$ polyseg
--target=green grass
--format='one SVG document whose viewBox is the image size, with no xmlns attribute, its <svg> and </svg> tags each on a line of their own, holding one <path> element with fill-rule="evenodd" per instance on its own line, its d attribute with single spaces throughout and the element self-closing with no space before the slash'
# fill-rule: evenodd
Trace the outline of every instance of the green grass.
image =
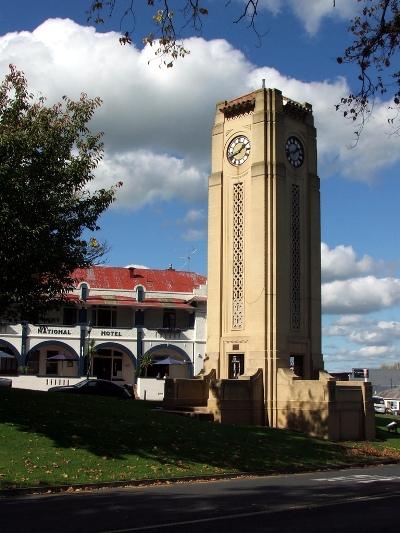
<svg viewBox="0 0 400 533">
<path fill-rule="evenodd" d="M 400 422 L 400 417 L 391 415 L 387 415 L 375 414 L 376 426 L 376 438 L 374 442 L 364 443 L 355 443 L 353 447 L 367 454 L 371 454 L 373 453 L 381 457 L 388 457 L 393 459 L 400 460 L 400 433 L 388 432 L 386 425 L 393 420 Z"/>
<path fill-rule="evenodd" d="M 47 485 L 86 483 L 152 478 L 246 472 L 278 473 L 348 464 L 358 459 L 358 451 L 353 449 L 351 453 L 344 447 L 295 433 L 267 428 L 221 425 L 153 412 L 151 404 L 139 401 L 124 401 L 110 398 L 75 396 L 14 389 L 0 389 L 0 488 Z M 392 436 L 386 443 L 399 445 L 399 437 Z M 364 454 L 364 462 L 371 459 Z"/>
</svg>

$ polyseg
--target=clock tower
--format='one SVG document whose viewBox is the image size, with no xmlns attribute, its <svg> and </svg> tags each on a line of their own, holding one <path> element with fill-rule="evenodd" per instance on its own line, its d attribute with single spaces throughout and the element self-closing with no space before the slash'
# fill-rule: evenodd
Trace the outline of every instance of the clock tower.
<svg viewBox="0 0 400 533">
<path fill-rule="evenodd" d="M 265 423 L 277 426 L 277 386 L 279 369 L 291 370 L 299 379 L 317 380 L 323 367 L 321 348 L 320 200 L 317 167 L 316 133 L 311 105 L 298 103 L 283 96 L 279 90 L 263 88 L 234 100 L 222 102 L 217 105 L 212 137 L 212 171 L 209 180 L 208 302 L 206 371 L 215 370 L 217 378 L 223 380 L 253 375 L 262 369 L 265 412 Z"/>
</svg>

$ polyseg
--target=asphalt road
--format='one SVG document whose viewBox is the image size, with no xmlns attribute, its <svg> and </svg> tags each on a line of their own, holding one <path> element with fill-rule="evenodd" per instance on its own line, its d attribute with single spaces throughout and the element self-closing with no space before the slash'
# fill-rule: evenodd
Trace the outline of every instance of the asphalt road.
<svg viewBox="0 0 400 533">
<path fill-rule="evenodd" d="M 375 467 L 303 474 L 238 479 L 204 483 L 182 483 L 160 486 L 103 490 L 81 493 L 16 497 L 0 500 L 0 533 L 49 533 L 76 533 L 181 532 L 195 533 L 200 532 L 285 532 L 298 531 L 317 532 L 349 531 L 364 532 L 397 531 L 400 526 L 400 465 L 386 465 Z"/>
</svg>

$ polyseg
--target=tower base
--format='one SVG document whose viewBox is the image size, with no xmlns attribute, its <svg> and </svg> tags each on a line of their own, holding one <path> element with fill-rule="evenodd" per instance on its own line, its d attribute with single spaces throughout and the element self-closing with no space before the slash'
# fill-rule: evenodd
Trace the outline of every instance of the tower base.
<svg viewBox="0 0 400 533">
<path fill-rule="evenodd" d="M 302 380 L 289 369 L 279 369 L 277 377 L 277 398 L 271 407 L 265 401 L 263 371 L 260 369 L 251 376 L 242 375 L 237 379 L 216 379 L 215 372 L 192 379 L 166 379 L 164 405 L 168 409 L 191 407 L 207 407 L 207 411 L 212 413 L 216 422 L 231 424 L 250 425 L 263 425 L 296 431 L 332 441 L 357 440 L 372 440 L 375 436 L 375 428 L 371 383 L 335 381 L 327 372 L 320 372 L 319 379 L 313 380 Z M 271 419 L 277 422 L 270 423 L 268 415 L 272 410 L 273 415 Z"/>
</svg>

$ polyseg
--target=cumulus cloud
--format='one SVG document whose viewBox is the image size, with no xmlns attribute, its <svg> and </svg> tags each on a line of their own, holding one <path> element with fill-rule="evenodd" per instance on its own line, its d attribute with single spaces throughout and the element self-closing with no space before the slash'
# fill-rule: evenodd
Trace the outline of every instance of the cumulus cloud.
<svg viewBox="0 0 400 533">
<path fill-rule="evenodd" d="M 347 280 L 330 282 L 322 285 L 322 306 L 324 314 L 369 313 L 392 307 L 400 303 L 400 280 L 396 278 L 378 278 L 374 276 L 368 276 L 360 278 L 355 278 Z"/>
<path fill-rule="evenodd" d="M 400 322 L 380 320 L 376 318 L 359 315 L 350 315 L 341 317 L 322 329 L 325 340 L 325 359 L 327 366 L 330 370 L 349 370 L 355 367 L 377 367 L 385 363 L 397 362 L 400 351 Z"/>
<path fill-rule="evenodd" d="M 318 134 L 318 150 L 321 176 L 338 172 L 352 179 L 370 181 L 386 166 L 400 160 L 397 138 L 381 135 L 386 124 L 385 103 L 375 105 L 373 120 L 377 126 L 365 130 L 356 150 L 348 150 L 355 128 L 334 111 L 334 104 L 350 90 L 344 79 L 326 80 L 307 83 L 285 76 L 267 66 L 257 68 L 238 50 L 222 39 L 209 41 L 199 38 L 188 39 L 185 44 L 192 52 L 172 69 L 160 68 L 149 46 L 140 51 L 134 46 L 120 47 L 116 32 L 97 33 L 94 28 L 81 26 L 69 20 L 53 19 L 45 22 L 32 32 L 11 33 L 0 38 L 0 75 L 6 74 L 10 61 L 26 73 L 30 88 L 47 96 L 50 102 L 58 101 L 64 93 L 76 99 L 82 91 L 103 98 L 103 104 L 93 120 L 92 127 L 105 132 L 105 159 L 98 172 L 98 184 L 105 185 L 115 182 L 115 177 L 125 183 L 119 198 L 118 205 L 133 209 L 153 202 L 176 198 L 200 201 L 204 198 L 210 159 L 210 136 L 216 101 L 232 98 L 260 87 L 262 78 L 266 78 L 270 87 L 277 87 L 287 96 L 298 101 L 307 101 L 313 104 Z"/>
<path fill-rule="evenodd" d="M 337 0 L 334 7 L 332 0 L 260 0 L 259 6 L 267 9 L 275 15 L 286 8 L 291 9 L 300 20 L 309 34 L 314 35 L 318 30 L 322 20 L 326 17 L 343 19 L 347 20 L 353 16 L 357 10 L 357 0 Z"/>
<path fill-rule="evenodd" d="M 187 201 L 193 201 L 206 198 L 206 175 L 183 159 L 179 159 L 165 154 L 159 154 L 146 150 L 134 150 L 114 154 L 107 152 L 104 159 L 100 164 L 97 171 L 97 181 L 92 183 L 92 187 L 108 187 L 121 180 L 123 185 L 117 192 L 117 206 L 132 210 L 136 209 L 148 204 L 177 197 Z"/>
<path fill-rule="evenodd" d="M 351 350 L 340 348 L 330 350 L 329 352 L 325 354 L 325 362 L 330 371 L 346 371 L 350 372 L 352 368 L 376 368 L 384 364 L 392 363 L 398 361 L 398 349 L 388 346 L 369 346 L 358 349 Z"/>
<path fill-rule="evenodd" d="M 206 235 L 206 231 L 204 229 L 190 228 L 189 228 L 182 234 L 182 238 L 187 241 L 191 241 L 193 242 L 197 241 L 202 240 L 204 239 Z"/>
<path fill-rule="evenodd" d="M 335 324 L 335 328 L 339 329 L 359 321 L 358 314 L 365 314 L 395 306 L 400 303 L 400 279 L 386 274 L 394 269 L 394 264 L 375 260 L 367 254 L 359 258 L 352 246 L 341 245 L 331 248 L 325 243 L 321 243 L 322 308 L 325 314 L 348 314 Z M 381 277 L 377 277 L 380 272 Z"/>
<path fill-rule="evenodd" d="M 206 215 L 204 209 L 190 209 L 186 214 L 183 220 L 184 223 L 192 223 L 204 221 Z"/>
<path fill-rule="evenodd" d="M 330 248 L 326 243 L 321 243 L 321 267 L 322 281 L 326 282 L 343 279 L 347 279 L 374 272 L 383 267 L 383 263 L 374 261 L 370 256 L 365 255 L 358 260 L 356 254 L 352 246 L 339 245 L 334 248 Z"/>
<path fill-rule="evenodd" d="M 359 344 L 372 346 L 387 345 L 392 345 L 400 340 L 400 322 L 396 321 L 389 321 L 379 320 L 372 318 L 367 319 L 360 315 L 350 315 L 350 317 L 345 316 L 341 317 L 328 326 L 323 327 L 323 334 L 328 337 L 343 337 L 349 342 Z M 345 319 L 350 318 L 350 321 Z"/>
</svg>

